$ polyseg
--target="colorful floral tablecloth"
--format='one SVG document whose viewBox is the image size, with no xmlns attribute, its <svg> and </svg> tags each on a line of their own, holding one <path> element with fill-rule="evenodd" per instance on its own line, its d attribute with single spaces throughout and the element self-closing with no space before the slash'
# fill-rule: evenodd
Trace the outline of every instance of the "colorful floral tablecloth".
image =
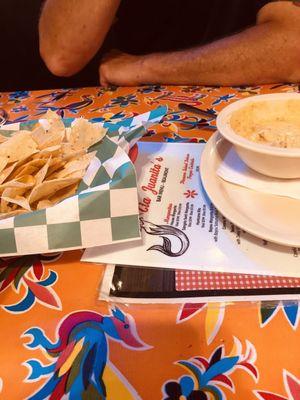
<svg viewBox="0 0 300 400">
<path fill-rule="evenodd" d="M 29 256 L 1 261 L 0 274 L 1 329 L 0 334 L 0 398 L 7 400 L 32 399 L 98 399 L 121 400 L 139 399 L 148 400 L 255 400 L 300 400 L 300 345 L 299 308 L 297 302 L 291 304 L 283 302 L 255 303 L 160 305 L 111 305 L 97 300 L 99 287 L 105 266 L 80 263 L 81 251 L 39 256 Z M 9 123 L 36 119 L 49 108 L 66 117 L 83 116 L 111 122 L 115 122 L 155 108 L 159 105 L 168 105 L 168 113 L 162 122 L 149 130 L 144 140 L 191 142 L 205 141 L 212 134 L 214 122 L 178 110 L 178 103 L 182 102 L 217 112 L 229 103 L 243 97 L 261 93 L 286 92 L 299 92 L 298 85 L 275 85 L 264 87 L 249 87 L 229 88 L 153 86 L 137 88 L 91 88 L 28 92 L 0 93 L 0 106 L 8 112 Z"/>
</svg>

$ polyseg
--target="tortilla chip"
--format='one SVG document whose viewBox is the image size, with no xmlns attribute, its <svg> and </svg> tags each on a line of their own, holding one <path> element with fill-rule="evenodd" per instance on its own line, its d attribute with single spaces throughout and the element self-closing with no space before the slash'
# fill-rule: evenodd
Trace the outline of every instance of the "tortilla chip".
<svg viewBox="0 0 300 400">
<path fill-rule="evenodd" d="M 80 180 L 81 179 L 76 177 L 74 178 L 65 178 L 46 181 L 45 181 L 39 185 L 34 187 L 31 192 L 28 200 L 29 200 L 30 205 L 31 204 L 38 201 L 43 199 L 47 199 L 51 194 L 55 193 L 59 190 L 71 185 Z"/>
<path fill-rule="evenodd" d="M 77 159 L 73 160 L 70 161 L 65 164 L 64 169 L 60 171 L 56 174 L 57 178 L 62 178 L 71 174 L 77 171 L 81 171 L 83 170 L 85 171 L 90 164 L 92 159 L 96 156 L 96 152 L 91 152 Z"/>
<path fill-rule="evenodd" d="M 5 157 L 0 156 L 0 173 L 4 170 L 8 163 L 7 158 Z"/>
<path fill-rule="evenodd" d="M 44 180 L 47 174 L 49 166 L 50 166 L 51 161 L 52 157 L 50 155 L 50 157 L 46 163 L 39 171 L 35 176 L 36 181 L 36 185 L 37 185 L 41 184 Z"/>
<path fill-rule="evenodd" d="M 13 136 L 8 140 L 0 144 L 0 156 L 7 158 L 9 163 L 22 160 L 33 154 L 37 152 L 37 146 L 36 142 L 32 139 L 30 131 L 19 131 L 19 133 Z"/>
<path fill-rule="evenodd" d="M 39 210 L 51 207 L 53 206 L 53 202 L 49 200 L 42 200 L 37 203 L 36 209 Z"/>
<path fill-rule="evenodd" d="M 41 126 L 39 126 L 32 131 L 32 137 L 34 141 L 35 141 L 37 145 L 39 150 L 44 150 L 47 148 L 56 146 L 61 144 L 64 138 L 65 133 L 64 130 L 52 131 L 51 128 L 48 132 Z"/>
<path fill-rule="evenodd" d="M 47 158 L 36 158 L 31 160 L 30 160 L 25 164 L 27 165 L 34 166 L 32 167 L 37 167 L 39 169 L 43 167 L 47 162 Z M 50 155 L 46 156 L 49 157 L 49 156 Z"/>
<path fill-rule="evenodd" d="M 23 188 L 17 187 L 8 187 L 3 190 L 2 197 L 9 197 L 14 198 L 17 196 L 22 196 L 28 191 L 28 187 L 21 187 Z"/>
<path fill-rule="evenodd" d="M 76 183 L 60 190 L 54 195 L 50 197 L 50 201 L 54 204 L 53 205 L 69 197 L 73 196 L 76 192 L 78 187 L 78 183 Z"/>
<path fill-rule="evenodd" d="M 33 131 L 35 131 L 34 135 L 34 139 L 38 141 L 40 149 L 44 148 L 47 141 L 51 142 L 51 136 L 52 138 L 52 144 L 47 147 L 53 146 L 60 143 L 64 140 L 65 136 L 65 127 L 63 121 L 59 115 L 49 109 L 46 114 L 39 121 L 39 126 Z M 56 144 L 54 142 L 57 140 Z"/>
<path fill-rule="evenodd" d="M 62 151 L 60 150 L 56 152 L 55 151 L 53 155 L 52 153 L 47 151 L 45 152 L 44 153 L 45 148 L 44 150 L 42 150 L 38 153 L 32 156 L 32 160 L 40 159 L 41 160 L 48 159 L 50 155 L 56 156 L 60 156 L 62 153 Z M 52 147 L 57 147 L 55 146 L 54 146 Z M 50 148 L 46 148 L 48 149 Z"/>
<path fill-rule="evenodd" d="M 23 184 L 28 186 L 28 187 L 32 186 L 36 184 L 36 181 L 35 177 L 34 177 L 30 175 L 24 175 L 16 179 L 16 181 Z"/>
<path fill-rule="evenodd" d="M 20 178 L 25 175 L 33 175 L 39 171 L 40 170 L 36 167 L 29 165 L 25 165 L 25 166 L 20 169 L 22 170 L 18 170 L 18 172 L 13 174 L 12 177 L 17 179 Z"/>
<path fill-rule="evenodd" d="M 35 183 L 35 178 L 29 175 L 25 175 L 21 177 L 20 178 L 11 180 L 1 184 L 0 187 L 0 193 L 1 193 L 7 188 L 23 188 L 28 190 L 29 189 L 33 187 Z"/>
<path fill-rule="evenodd" d="M 33 159 L 34 155 L 31 155 L 26 157 L 22 159 L 20 159 L 20 160 L 16 162 L 16 168 L 23 166 L 28 163 L 30 163 Z"/>
<path fill-rule="evenodd" d="M 26 210 L 31 211 L 31 208 L 28 201 L 25 197 L 21 196 L 17 196 L 14 198 L 8 197 L 4 197 L 2 194 L 1 201 L 3 200 L 8 203 L 12 203 L 17 205 Z"/>
<path fill-rule="evenodd" d="M 0 174 L 0 185 L 9 177 L 14 170 L 15 166 L 16 168 L 16 163 L 13 164 L 3 170 Z"/>
<path fill-rule="evenodd" d="M 90 147 L 94 144 L 100 141 L 106 134 L 106 130 L 99 125 L 90 123 L 89 121 L 83 118 L 79 118 L 72 123 L 70 136 L 69 138 L 69 142 L 74 150 L 88 149 Z"/>
<path fill-rule="evenodd" d="M 52 155 L 52 157 L 55 157 L 60 155 L 61 153 L 61 144 L 58 145 L 47 147 L 46 148 L 42 150 L 38 153 L 41 158 L 45 157 L 49 157 L 49 155 Z"/>
<path fill-rule="evenodd" d="M 72 132 L 71 127 L 67 127 L 65 130 L 65 134 L 66 142 L 69 142 L 70 141 L 70 137 L 71 133 Z"/>
<path fill-rule="evenodd" d="M 77 158 L 83 155 L 87 154 L 87 150 L 85 149 L 78 150 L 74 151 L 70 148 L 72 147 L 66 147 L 68 146 L 63 147 L 64 145 L 68 145 L 68 143 L 64 143 L 62 146 L 62 159 L 65 161 L 69 161 L 75 158 Z"/>
<path fill-rule="evenodd" d="M 47 121 L 51 129 L 54 125 L 57 129 L 65 129 L 65 127 L 62 118 L 55 112 L 49 109 L 48 109 L 46 113 L 40 121 L 42 123 L 46 121 Z"/>
<path fill-rule="evenodd" d="M 77 177 L 78 179 L 82 180 L 86 172 L 86 170 L 85 169 L 81 170 L 75 171 L 67 175 L 65 178 L 73 178 Z"/>
<path fill-rule="evenodd" d="M 11 180 L 24 175 L 29 175 L 37 171 L 42 167 L 43 167 L 47 160 L 39 160 L 37 163 L 37 160 L 28 160 L 30 161 L 25 161 L 22 163 L 16 163 L 15 167 L 13 171 L 9 177 L 9 180 Z"/>
<path fill-rule="evenodd" d="M 5 135 L 0 134 L 0 144 L 8 140 L 8 137 L 4 136 Z"/>
<path fill-rule="evenodd" d="M 1 198 L 0 205 L 0 209 L 1 213 L 6 213 L 11 211 L 10 207 L 9 206 L 9 202 L 4 199 Z"/>
<path fill-rule="evenodd" d="M 58 160 L 51 166 L 50 166 L 47 172 L 46 179 L 44 180 L 50 180 L 55 179 L 56 174 L 55 173 L 55 172 L 64 168 L 65 162 L 60 161 L 62 160 Z"/>
<path fill-rule="evenodd" d="M 28 189 L 34 186 L 32 184 L 28 184 L 21 182 L 20 182 L 16 180 L 11 180 L 13 181 L 10 181 L 0 185 L 0 193 L 4 191 L 7 188 L 21 188 Z"/>
</svg>

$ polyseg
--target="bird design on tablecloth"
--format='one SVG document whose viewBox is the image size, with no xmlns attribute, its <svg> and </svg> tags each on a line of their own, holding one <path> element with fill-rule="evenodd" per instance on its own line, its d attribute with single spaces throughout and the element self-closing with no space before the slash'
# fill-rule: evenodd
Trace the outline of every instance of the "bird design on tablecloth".
<svg viewBox="0 0 300 400">
<path fill-rule="evenodd" d="M 48 376 L 49 378 L 37 392 L 27 399 L 32 400 L 38 400 L 45 399 L 58 400 L 68 395 L 70 399 L 86 398 L 91 399 L 107 399 L 107 392 L 103 376 L 108 360 L 108 338 L 119 342 L 125 347 L 135 350 L 145 350 L 149 348 L 138 336 L 133 318 L 117 308 L 112 310 L 112 314 L 104 316 L 92 311 L 79 311 L 66 316 L 58 328 L 58 340 L 54 343 L 49 340 L 40 328 L 32 328 L 26 331 L 23 336 L 32 336 L 32 341 L 25 346 L 31 349 L 41 347 L 55 361 L 49 365 L 43 365 L 37 360 L 28 360 L 25 364 L 30 368 L 31 372 L 27 382 Z"/>
<path fill-rule="evenodd" d="M 59 107 L 60 106 L 49 105 L 49 103 L 41 103 L 38 107 L 39 111 L 37 115 L 43 114 L 44 113 L 48 110 L 54 111 L 58 111 L 61 116 L 64 117 L 64 112 L 67 111 L 75 115 L 78 111 L 91 105 L 94 101 L 92 97 L 88 95 L 82 95 L 80 101 L 78 101 Z"/>
<path fill-rule="evenodd" d="M 36 97 L 40 103 L 41 104 L 45 104 L 50 103 L 64 99 L 68 96 L 70 96 L 74 91 L 74 89 L 67 89 L 65 90 L 61 90 L 55 91 L 48 93 L 43 94 Z"/>
</svg>

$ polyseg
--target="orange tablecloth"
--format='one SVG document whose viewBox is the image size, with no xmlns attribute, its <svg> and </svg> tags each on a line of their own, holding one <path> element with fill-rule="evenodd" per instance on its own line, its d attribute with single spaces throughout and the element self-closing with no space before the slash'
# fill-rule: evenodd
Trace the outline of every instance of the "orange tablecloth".
<svg viewBox="0 0 300 400">
<path fill-rule="evenodd" d="M 145 305 L 115 306 L 97 301 L 99 285 L 103 276 L 104 266 L 80 263 L 81 251 L 49 256 L 24 257 L 10 265 L 3 261 L 0 274 L 1 325 L 0 338 L 0 398 L 5 400 L 30 399 L 98 399 L 121 400 L 133 399 L 206 400 L 250 400 L 254 399 L 277 400 L 300 400 L 300 347 L 299 308 L 297 302 L 291 305 L 283 302 L 194 305 Z M 169 111 L 163 122 L 149 130 L 145 140 L 197 141 L 208 138 L 213 132 L 201 118 L 178 111 L 178 103 L 183 102 L 203 108 L 218 111 L 228 103 L 243 97 L 261 93 L 298 91 L 296 84 L 261 87 L 223 88 L 153 86 L 138 88 L 117 88 L 113 89 L 93 88 L 28 92 L 0 93 L 0 105 L 9 113 L 9 122 L 19 122 L 37 118 L 49 107 L 65 117 L 76 117 L 82 115 L 88 118 L 101 117 L 105 120 L 114 122 L 146 111 L 161 105 L 168 105 Z"/>
</svg>

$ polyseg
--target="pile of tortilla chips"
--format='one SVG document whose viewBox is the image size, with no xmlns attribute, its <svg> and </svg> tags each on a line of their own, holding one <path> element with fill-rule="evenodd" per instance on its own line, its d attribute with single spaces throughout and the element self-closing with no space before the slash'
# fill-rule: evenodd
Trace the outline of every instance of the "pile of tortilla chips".
<svg viewBox="0 0 300 400">
<path fill-rule="evenodd" d="M 81 180 L 84 176 L 88 167 L 96 152 L 88 152 L 89 147 L 100 141 L 105 136 L 106 130 L 81 118 L 74 120 L 71 127 L 65 128 L 63 121 L 56 113 L 48 111 L 32 131 L 21 130 L 9 137 L 0 135 L 0 219 L 6 218 L 35 210 L 39 210 L 52 206 L 75 193 Z"/>
</svg>

